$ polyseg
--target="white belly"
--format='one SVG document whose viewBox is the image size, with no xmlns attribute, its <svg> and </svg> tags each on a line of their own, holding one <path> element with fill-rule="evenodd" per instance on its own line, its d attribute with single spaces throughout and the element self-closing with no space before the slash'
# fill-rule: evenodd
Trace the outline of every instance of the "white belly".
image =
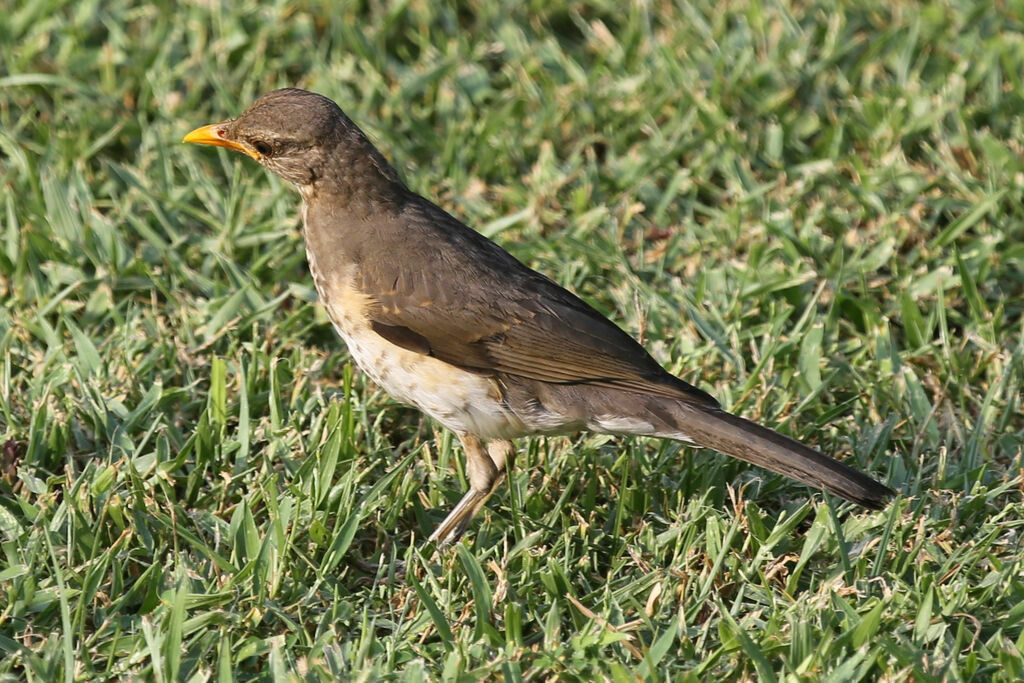
<svg viewBox="0 0 1024 683">
<path fill-rule="evenodd" d="M 513 438 L 526 433 L 524 427 L 503 404 L 497 385 L 493 380 L 461 370 L 434 358 L 403 349 L 380 337 L 366 324 L 351 326 L 335 322 L 335 328 L 345 341 L 354 360 L 361 369 L 396 400 L 417 407 L 451 430 L 460 433 L 471 433 L 484 440 Z"/>
</svg>

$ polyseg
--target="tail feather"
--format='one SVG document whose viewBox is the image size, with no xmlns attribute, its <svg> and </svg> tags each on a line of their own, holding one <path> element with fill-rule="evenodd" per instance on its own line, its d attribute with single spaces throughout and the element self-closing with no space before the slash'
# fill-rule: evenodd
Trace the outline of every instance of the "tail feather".
<svg viewBox="0 0 1024 683">
<path fill-rule="evenodd" d="M 584 428 L 601 433 L 639 435 L 677 440 L 710 448 L 759 466 L 872 509 L 879 509 L 896 493 L 870 477 L 796 441 L 750 421 L 724 411 L 714 402 L 699 395 L 689 401 L 583 384 L 559 384 L 505 377 L 502 387 L 505 402 L 519 419 L 534 433 L 559 433 Z"/>
<path fill-rule="evenodd" d="M 817 488 L 823 489 L 847 500 L 871 509 L 880 509 L 896 494 L 893 490 L 860 472 L 794 440 L 755 423 L 719 409 L 677 403 L 672 412 L 678 414 L 678 430 L 686 434 L 689 440 Z"/>
</svg>

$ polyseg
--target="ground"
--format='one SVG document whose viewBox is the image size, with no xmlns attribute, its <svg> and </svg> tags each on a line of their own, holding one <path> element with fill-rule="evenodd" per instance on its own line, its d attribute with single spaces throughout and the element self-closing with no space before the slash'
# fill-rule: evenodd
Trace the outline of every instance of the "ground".
<svg viewBox="0 0 1024 683">
<path fill-rule="evenodd" d="M 403 3 L 147 3 L 16 2 L 0 19 L 0 550 L 0 675 L 8 679 L 454 679 L 1017 679 L 1024 675 L 1024 588 L 1021 561 L 1024 350 L 1024 6 L 1019 2 L 707 2 Z M 437 555 L 424 539 L 467 486 L 456 438 L 385 396 L 356 370 L 316 302 L 300 241 L 298 195 L 244 156 L 179 143 L 189 129 L 236 115 L 261 92 L 288 84 L 334 98 L 392 160 L 410 185 L 578 294 L 640 338 L 666 367 L 715 396 L 729 409 L 788 433 L 878 477 L 901 493 L 891 506 L 873 514 L 709 451 L 692 451 L 674 443 L 589 436 L 522 440 L 511 479 L 457 548 Z"/>
</svg>

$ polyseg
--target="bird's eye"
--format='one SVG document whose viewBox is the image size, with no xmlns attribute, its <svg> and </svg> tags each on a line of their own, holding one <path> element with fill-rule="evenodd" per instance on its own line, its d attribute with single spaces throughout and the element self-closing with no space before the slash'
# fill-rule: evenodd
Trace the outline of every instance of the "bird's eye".
<svg viewBox="0 0 1024 683">
<path fill-rule="evenodd" d="M 273 149 L 272 145 L 270 143 L 263 140 L 256 139 L 251 142 L 252 147 L 262 156 L 268 156 L 272 153 Z"/>
</svg>

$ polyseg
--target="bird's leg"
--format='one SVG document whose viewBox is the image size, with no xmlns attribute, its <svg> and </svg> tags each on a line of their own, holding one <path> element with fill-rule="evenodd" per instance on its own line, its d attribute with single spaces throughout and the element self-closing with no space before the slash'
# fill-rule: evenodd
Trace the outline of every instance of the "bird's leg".
<svg viewBox="0 0 1024 683">
<path fill-rule="evenodd" d="M 493 441 L 487 444 L 486 451 L 480 439 L 470 434 L 460 434 L 459 437 L 467 457 L 467 466 L 470 482 L 470 489 L 429 538 L 443 546 L 457 541 L 484 504 L 505 478 L 507 465 L 513 453 L 513 444 L 506 440 Z"/>
</svg>

